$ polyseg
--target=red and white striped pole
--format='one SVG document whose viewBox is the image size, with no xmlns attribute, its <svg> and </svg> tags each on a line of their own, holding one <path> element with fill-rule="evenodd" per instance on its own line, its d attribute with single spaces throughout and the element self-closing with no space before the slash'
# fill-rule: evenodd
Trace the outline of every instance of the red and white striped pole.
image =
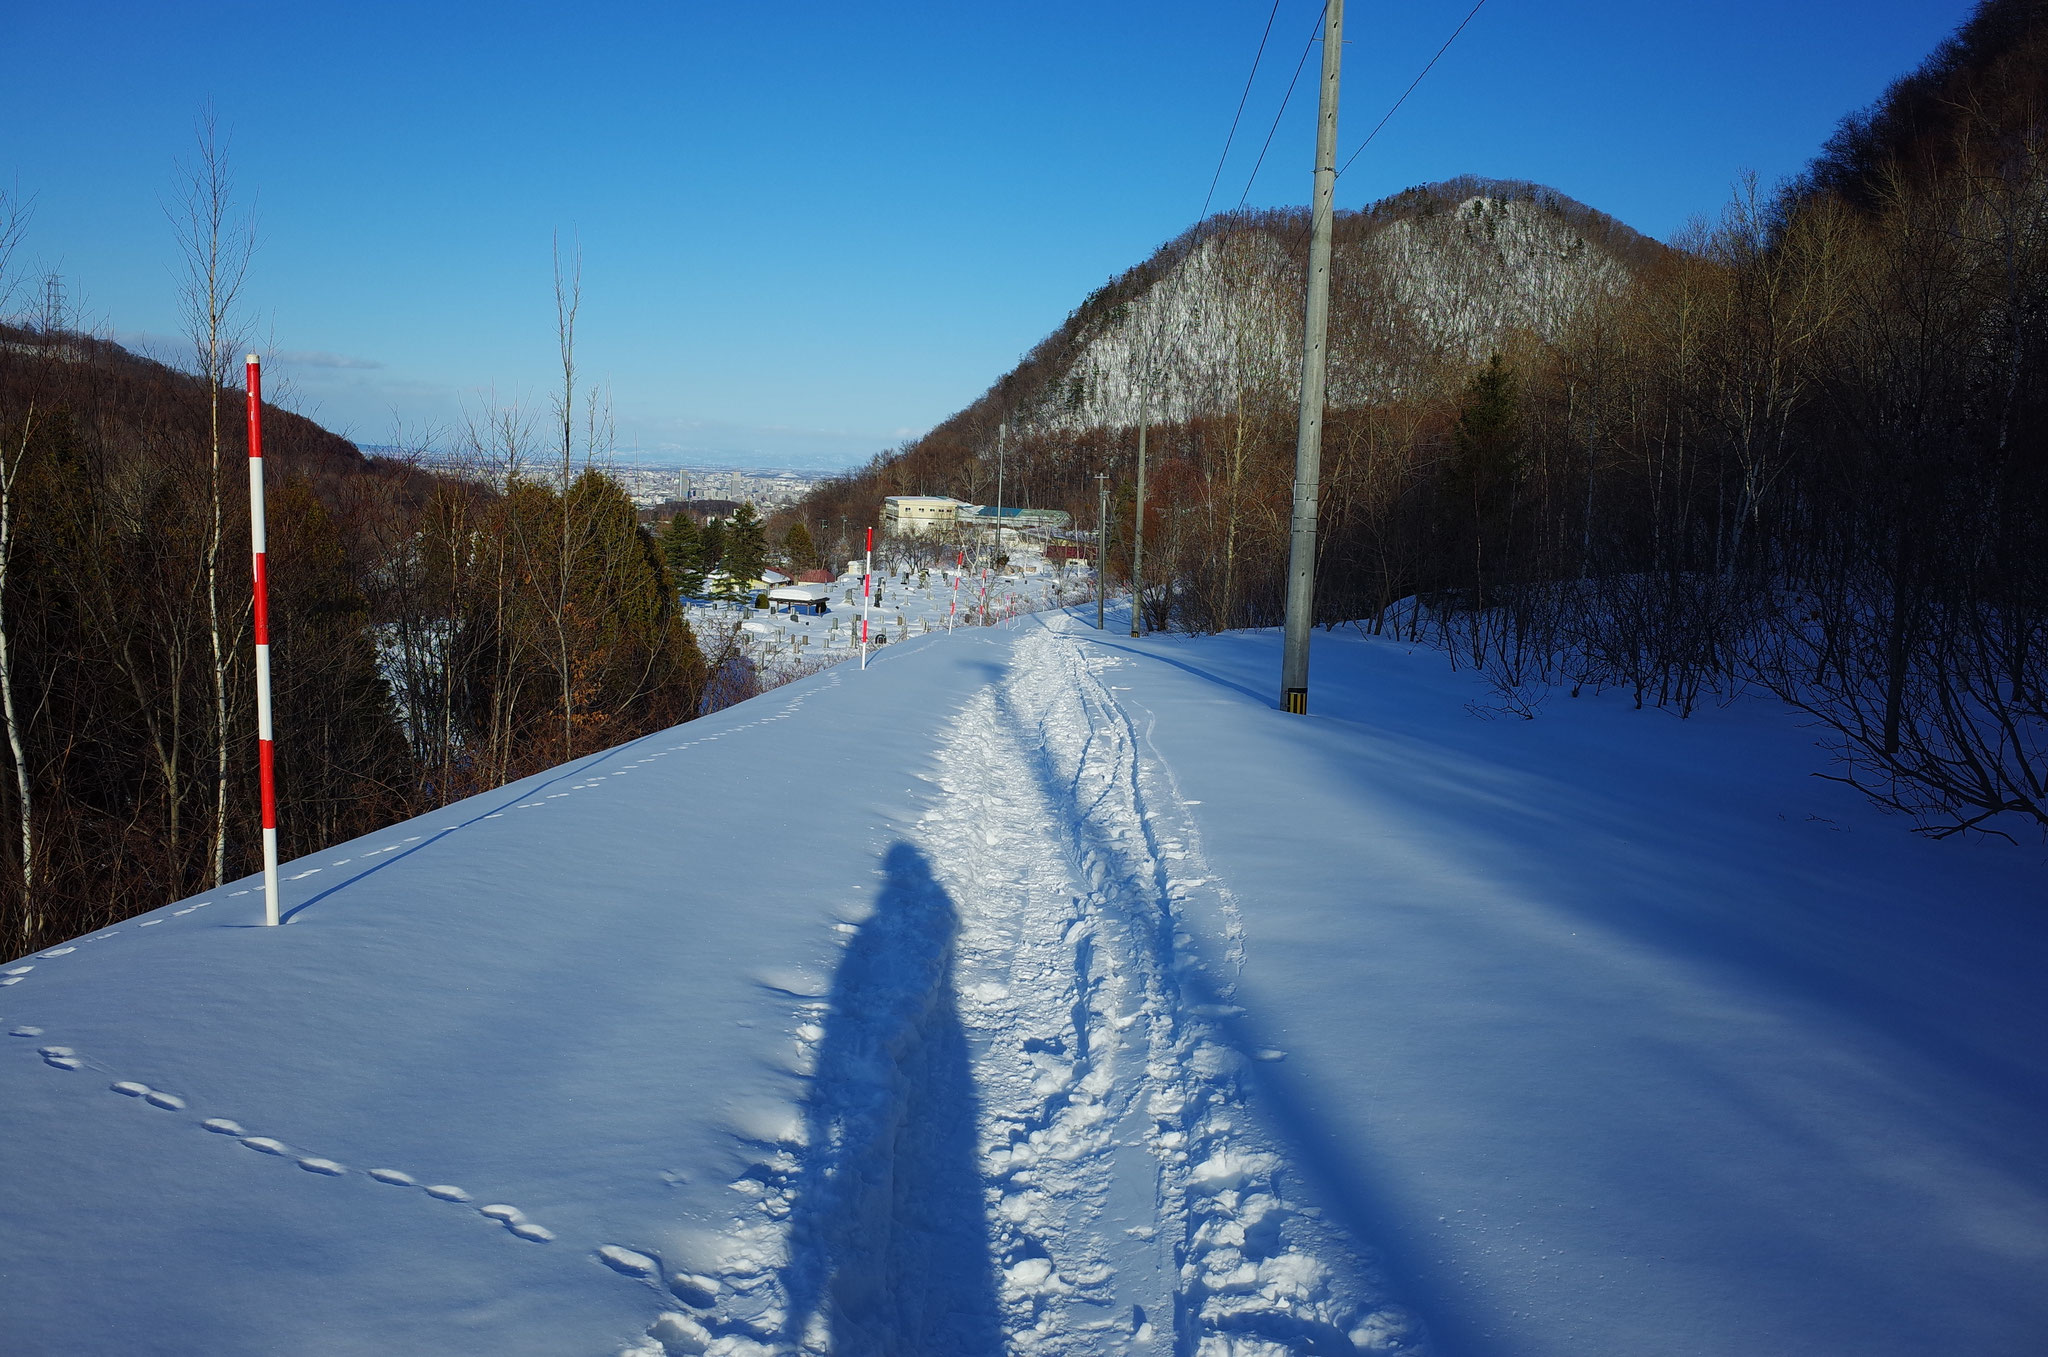
<svg viewBox="0 0 2048 1357">
<path fill-rule="evenodd" d="M 953 581 L 952 598 L 949 604 L 948 629 L 949 635 L 955 626 L 961 577 L 964 572 L 964 550 L 956 555 L 956 571 Z"/>
<path fill-rule="evenodd" d="M 866 540 L 863 582 L 863 610 L 861 622 L 861 669 L 866 668 L 869 638 L 869 615 L 871 610 L 872 588 L 872 549 L 873 527 L 866 529 Z"/>
<path fill-rule="evenodd" d="M 254 353 L 247 356 L 246 375 L 253 585 L 253 626 L 255 639 L 261 815 L 266 926 L 279 925 L 278 854 L 267 596 L 265 515 L 261 431 L 260 360 Z"/>
</svg>

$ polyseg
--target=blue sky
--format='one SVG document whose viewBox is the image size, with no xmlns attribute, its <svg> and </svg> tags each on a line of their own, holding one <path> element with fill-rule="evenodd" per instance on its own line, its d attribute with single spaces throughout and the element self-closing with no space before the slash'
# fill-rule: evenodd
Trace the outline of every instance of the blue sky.
<svg viewBox="0 0 2048 1357">
<path fill-rule="evenodd" d="M 611 389 L 621 445 L 654 460 L 841 467 L 923 430 L 974 398 L 1097 286 L 1196 220 L 1271 0 L 1053 0 L 1016 5 L 493 5 L 13 4 L 6 18 L 9 78 L 0 84 L 0 183 L 35 202 L 26 263 L 60 270 L 88 318 L 120 336 L 175 336 L 177 255 L 166 214 L 200 109 L 211 100 L 258 237 L 246 295 L 256 337 L 307 413 L 363 442 L 453 423 L 488 399 L 544 404 L 554 357 L 549 241 L 581 242 L 584 282 L 580 366 Z M 1462 172 L 1543 181 L 1660 238 L 1719 207 L 1745 168 L 1771 182 L 1797 171 L 1837 122 L 1923 58 L 1973 7 L 1964 0 L 1732 0 L 1688 7 L 1647 0 L 1492 0 L 1338 187 L 1341 208 Z M 1469 0 L 1350 5 L 1341 145 L 1346 156 L 1471 7 Z M 1321 3 L 1284 0 L 1216 204 L 1235 205 Z M 1307 200 L 1312 139 L 1314 55 L 1247 201 L 1264 206 Z"/>
</svg>

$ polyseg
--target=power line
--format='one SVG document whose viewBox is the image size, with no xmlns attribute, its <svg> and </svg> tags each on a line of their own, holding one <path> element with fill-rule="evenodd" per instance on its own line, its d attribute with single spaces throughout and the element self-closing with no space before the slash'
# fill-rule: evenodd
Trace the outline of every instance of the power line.
<svg viewBox="0 0 2048 1357">
<path fill-rule="evenodd" d="M 1273 27 L 1281 0 L 1274 0 L 1254 61 L 1227 137 L 1210 187 L 1197 221 L 1204 220 L 1232 144 Z"/>
<path fill-rule="evenodd" d="M 1484 5 L 1487 0 L 1477 0 L 1472 9 L 1402 94 L 1338 171 L 1340 177 L 1372 141 L 1456 40 Z"/>
<path fill-rule="evenodd" d="M 1276 115 L 1238 205 L 1241 210 L 1244 206 L 1289 103 L 1309 53 L 1313 49 L 1317 35 L 1322 31 L 1323 14 L 1318 11 L 1316 23 L 1304 48 L 1279 110 Z"/>
</svg>

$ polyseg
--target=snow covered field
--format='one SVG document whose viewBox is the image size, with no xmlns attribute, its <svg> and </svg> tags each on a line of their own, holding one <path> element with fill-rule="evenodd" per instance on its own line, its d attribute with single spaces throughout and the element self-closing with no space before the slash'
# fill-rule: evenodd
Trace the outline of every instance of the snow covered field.
<svg viewBox="0 0 2048 1357">
<path fill-rule="evenodd" d="M 289 865 L 286 928 L 265 931 L 248 881 L 0 968 L 0 1296 L 0 1350 L 12 1353 L 586 1353 L 1113 1354 L 2036 1354 L 2048 1346 L 2048 1018 L 2044 848 L 1918 838 L 1813 771 L 1810 736 L 1777 707 L 1745 702 L 1682 722 L 1614 699 L 1552 699 L 1538 721 L 1486 717 L 1484 686 L 1425 650 L 1318 633 L 1309 719 L 1275 713 L 1276 635 L 1131 639 L 1053 614 L 897 644 L 696 722 Z"/>
</svg>

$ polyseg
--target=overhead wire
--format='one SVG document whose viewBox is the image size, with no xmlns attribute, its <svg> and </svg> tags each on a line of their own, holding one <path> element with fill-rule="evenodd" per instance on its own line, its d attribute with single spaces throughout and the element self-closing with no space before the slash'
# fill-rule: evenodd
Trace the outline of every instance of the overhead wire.
<svg viewBox="0 0 2048 1357">
<path fill-rule="evenodd" d="M 1386 125 L 1470 23 L 1488 0 L 1478 0 L 1463 20 L 1358 147 L 1337 171 L 1339 178 L 1344 173 Z"/>
<path fill-rule="evenodd" d="M 1241 210 L 1249 199 L 1249 195 L 1296 87 L 1307 58 L 1322 30 L 1324 14 L 1319 8 L 1315 22 L 1281 104 L 1237 206 Z"/>
<path fill-rule="evenodd" d="M 1201 211 L 1198 215 L 1198 222 L 1206 219 L 1209 207 L 1232 145 L 1265 51 L 1281 0 L 1274 0 L 1257 51 L 1214 174 Z"/>
</svg>

